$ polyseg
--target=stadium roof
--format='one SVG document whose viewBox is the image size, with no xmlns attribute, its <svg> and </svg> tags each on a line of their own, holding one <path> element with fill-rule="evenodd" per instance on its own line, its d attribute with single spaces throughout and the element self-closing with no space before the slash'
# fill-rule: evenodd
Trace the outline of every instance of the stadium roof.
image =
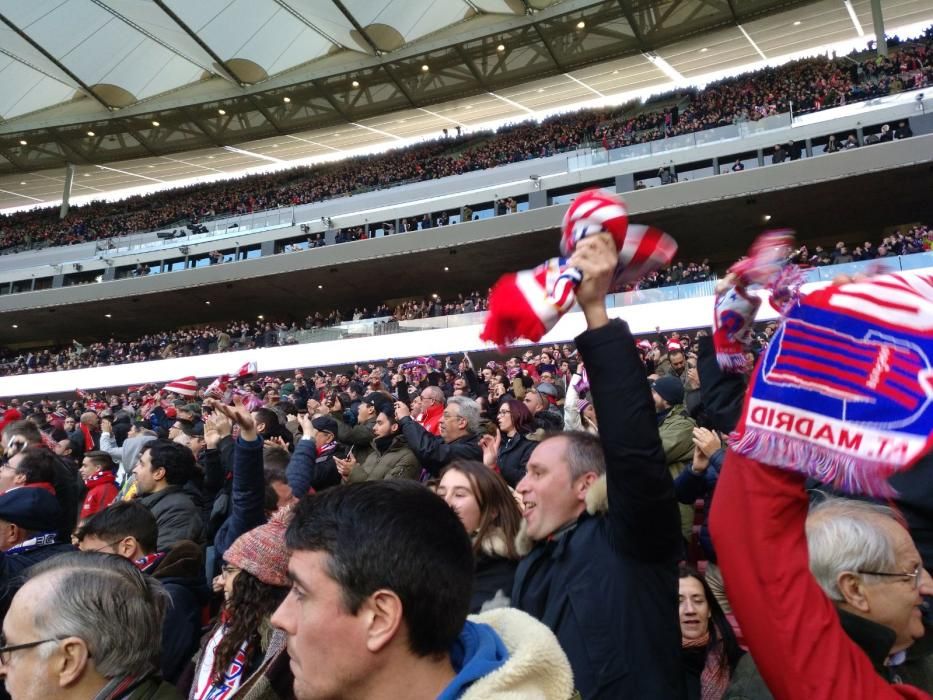
<svg viewBox="0 0 933 700">
<path fill-rule="evenodd" d="M 499 119 L 516 119 L 596 98 L 669 84 L 674 76 L 688 78 L 858 37 L 872 30 L 870 0 L 434 0 L 37 0 L 27 3 L 2 0 L 0 14 L 0 174 L 0 208 L 53 201 L 62 195 L 65 162 L 79 166 L 73 196 L 277 164 L 438 132 L 443 128 L 469 127 Z M 885 22 L 888 27 L 933 20 L 929 0 L 885 0 Z"/>
</svg>

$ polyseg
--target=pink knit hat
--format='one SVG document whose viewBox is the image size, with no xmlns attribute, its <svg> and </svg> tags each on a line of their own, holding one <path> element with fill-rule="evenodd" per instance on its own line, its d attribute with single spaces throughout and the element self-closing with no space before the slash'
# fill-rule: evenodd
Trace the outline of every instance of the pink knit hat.
<svg viewBox="0 0 933 700">
<path fill-rule="evenodd" d="M 228 563 L 250 573 L 264 583 L 275 586 L 286 587 L 290 584 L 287 574 L 288 553 L 285 541 L 285 532 L 293 516 L 293 506 L 288 506 L 278 510 L 267 523 L 248 531 L 235 540 L 223 557 Z"/>
</svg>

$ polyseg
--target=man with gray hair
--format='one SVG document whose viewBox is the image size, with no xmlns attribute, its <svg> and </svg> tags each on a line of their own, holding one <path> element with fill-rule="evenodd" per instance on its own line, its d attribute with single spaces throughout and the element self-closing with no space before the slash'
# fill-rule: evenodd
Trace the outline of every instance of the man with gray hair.
<svg viewBox="0 0 933 700">
<path fill-rule="evenodd" d="M 160 584 L 154 578 L 145 576 L 124 558 L 96 553 L 62 554 L 32 568 L 29 579 L 18 592 L 3 622 L 3 640 L 0 649 L 0 675 L 12 700 L 33 700 L 53 698 L 57 700 L 174 700 L 180 696 L 174 688 L 158 679 L 159 645 L 152 642 L 159 639 L 167 598 Z"/>
<path fill-rule="evenodd" d="M 923 567 L 920 555 L 898 513 L 889 507 L 869 502 L 829 496 L 811 507 L 806 520 L 806 532 L 810 570 L 822 590 L 836 607 L 842 627 L 846 634 L 871 660 L 876 672 L 891 683 L 906 683 L 933 692 L 933 675 L 928 667 L 931 660 L 928 655 L 908 655 L 908 651 L 925 633 L 921 614 L 922 596 L 933 594 L 933 580 Z M 772 697 L 751 656 L 746 654 L 737 666 L 727 697 L 736 700 L 747 698 L 766 699 Z"/>
<path fill-rule="evenodd" d="M 482 460 L 482 449 L 479 445 L 480 419 L 480 408 L 476 401 L 462 396 L 454 396 L 449 398 L 441 418 L 440 428 L 441 436 L 433 435 L 411 418 L 409 407 L 401 401 L 395 402 L 395 412 L 403 435 L 424 469 L 436 478 L 446 465 L 456 460 Z"/>
</svg>

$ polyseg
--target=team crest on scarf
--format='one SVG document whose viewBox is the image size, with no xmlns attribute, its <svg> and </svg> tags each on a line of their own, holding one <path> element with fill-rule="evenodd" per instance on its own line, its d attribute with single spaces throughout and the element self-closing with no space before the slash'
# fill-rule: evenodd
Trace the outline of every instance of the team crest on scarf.
<svg viewBox="0 0 933 700">
<path fill-rule="evenodd" d="M 801 472 L 851 493 L 891 495 L 886 478 L 913 465 L 933 444 L 933 275 L 888 274 L 859 282 L 825 288 L 809 294 L 791 309 L 760 360 L 733 445 L 736 451 L 768 464 Z"/>
</svg>

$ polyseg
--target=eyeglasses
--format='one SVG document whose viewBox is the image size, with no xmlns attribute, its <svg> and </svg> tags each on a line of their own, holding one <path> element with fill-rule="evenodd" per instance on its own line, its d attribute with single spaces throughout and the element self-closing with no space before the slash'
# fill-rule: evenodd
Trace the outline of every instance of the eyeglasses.
<svg viewBox="0 0 933 700">
<path fill-rule="evenodd" d="M 0 637 L 0 643 L 4 645 L 0 647 L 0 663 L 4 666 L 9 664 L 12 652 L 29 649 L 48 643 L 61 641 L 61 638 L 53 638 L 15 645 L 6 646 L 4 637 Z"/>
<path fill-rule="evenodd" d="M 503 409 L 498 411 L 497 415 L 510 415 L 511 411 L 507 409 Z"/>
<path fill-rule="evenodd" d="M 913 572 L 878 572 L 874 571 L 858 570 L 857 573 L 867 575 L 886 577 L 898 577 L 906 581 L 913 579 L 913 585 L 915 589 L 919 589 L 923 570 L 922 565 L 918 564 Z"/>
<path fill-rule="evenodd" d="M 107 549 L 111 548 L 117 544 L 122 541 L 122 539 L 107 543 L 97 548 L 88 550 L 82 550 L 88 552 L 102 552 Z"/>
</svg>

